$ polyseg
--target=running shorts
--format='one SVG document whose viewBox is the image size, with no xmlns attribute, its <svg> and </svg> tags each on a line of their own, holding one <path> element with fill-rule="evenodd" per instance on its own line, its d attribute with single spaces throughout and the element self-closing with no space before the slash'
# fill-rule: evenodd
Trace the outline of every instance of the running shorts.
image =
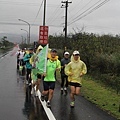
<svg viewBox="0 0 120 120">
<path fill-rule="evenodd" d="M 52 82 L 43 81 L 44 92 L 45 91 L 46 91 L 50 89 L 54 90 L 55 88 L 55 82 L 54 81 Z"/>
<path fill-rule="evenodd" d="M 78 87 L 82 87 L 82 85 L 78 83 L 71 82 L 67 83 L 71 86 Z"/>
</svg>

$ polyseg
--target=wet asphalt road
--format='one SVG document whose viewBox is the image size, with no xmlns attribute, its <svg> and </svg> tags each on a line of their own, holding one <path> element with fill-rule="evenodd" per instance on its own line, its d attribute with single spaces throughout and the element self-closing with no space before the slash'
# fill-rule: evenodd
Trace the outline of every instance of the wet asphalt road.
<svg viewBox="0 0 120 120">
<path fill-rule="evenodd" d="M 16 70 L 16 58 L 15 54 L 17 50 L 16 48 L 8 54 L 1 58 L 0 59 L 0 120 L 48 120 L 45 118 L 47 118 L 45 113 L 41 105 L 37 100 L 36 104 L 37 102 L 37 108 L 34 108 L 33 104 L 26 100 L 25 87 L 24 81 L 24 77 L 20 76 L 19 75 Z"/>
<path fill-rule="evenodd" d="M 30 102 L 26 100 L 26 88 L 24 82 L 25 77 L 19 76 L 19 75 L 16 70 L 16 58 L 15 53 L 17 50 L 17 48 L 14 48 L 13 51 L 12 51 L 1 59 L 0 60 L 0 120 L 47 120 L 46 114 L 45 113 L 38 99 L 35 100 L 36 105 L 37 107 L 34 106 L 33 102 Z M 53 99 L 51 103 L 51 109 L 54 115 L 57 120 L 116 120 L 116 119 L 112 117 L 105 112 L 104 112 L 96 107 L 94 104 L 92 104 L 80 96 L 76 98 L 75 103 L 75 108 L 73 109 L 71 109 L 69 105 L 70 101 L 69 99 L 69 95 L 65 96 L 60 94 L 60 85 L 57 81 L 56 83 L 56 88 L 55 90 Z M 41 86 L 41 91 L 42 89 L 42 84 Z"/>
</svg>

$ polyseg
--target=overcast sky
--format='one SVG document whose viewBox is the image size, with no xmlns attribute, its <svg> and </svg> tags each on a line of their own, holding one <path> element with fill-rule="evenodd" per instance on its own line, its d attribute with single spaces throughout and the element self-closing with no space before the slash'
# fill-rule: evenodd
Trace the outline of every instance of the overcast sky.
<svg viewBox="0 0 120 120">
<path fill-rule="evenodd" d="M 119 34 L 120 30 L 120 0 L 68 0 L 73 3 L 69 3 L 68 12 L 68 31 L 69 33 L 73 33 L 81 31 L 82 27 L 84 32 L 104 34 Z M 31 35 L 33 34 L 38 35 L 39 31 L 39 26 L 43 24 L 43 0 L 0 0 L 0 33 L 5 33 L 21 35 L 20 36 L 26 32 L 20 29 L 24 29 L 28 31 L 28 25 L 21 21 L 18 21 L 18 19 L 21 19 L 26 21 L 31 24 Z M 65 14 L 65 8 L 61 8 L 62 3 L 60 2 L 63 0 L 46 0 L 47 2 L 46 19 L 46 23 L 49 27 L 49 34 L 51 35 L 63 33 Z"/>
</svg>

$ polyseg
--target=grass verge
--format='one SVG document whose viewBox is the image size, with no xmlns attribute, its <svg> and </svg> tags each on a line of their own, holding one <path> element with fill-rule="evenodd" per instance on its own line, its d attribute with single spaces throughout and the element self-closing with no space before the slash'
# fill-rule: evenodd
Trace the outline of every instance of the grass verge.
<svg viewBox="0 0 120 120">
<path fill-rule="evenodd" d="M 116 91 L 113 90 L 109 88 L 104 86 L 105 85 L 101 83 L 93 80 L 92 78 L 86 75 L 83 80 L 82 82 L 83 84 L 83 88 L 82 86 L 81 92 L 82 96 L 83 96 L 90 101 L 95 104 L 102 109 L 106 111 L 110 114 L 114 116 L 119 120 L 120 120 L 120 94 L 117 94 Z"/>
</svg>

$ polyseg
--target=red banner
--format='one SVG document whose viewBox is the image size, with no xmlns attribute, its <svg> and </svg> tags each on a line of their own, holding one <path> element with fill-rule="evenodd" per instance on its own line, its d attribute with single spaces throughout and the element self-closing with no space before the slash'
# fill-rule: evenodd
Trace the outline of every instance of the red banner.
<svg viewBox="0 0 120 120">
<path fill-rule="evenodd" d="M 39 33 L 39 39 L 38 43 L 44 45 L 48 44 L 48 26 L 40 26 Z"/>
</svg>

